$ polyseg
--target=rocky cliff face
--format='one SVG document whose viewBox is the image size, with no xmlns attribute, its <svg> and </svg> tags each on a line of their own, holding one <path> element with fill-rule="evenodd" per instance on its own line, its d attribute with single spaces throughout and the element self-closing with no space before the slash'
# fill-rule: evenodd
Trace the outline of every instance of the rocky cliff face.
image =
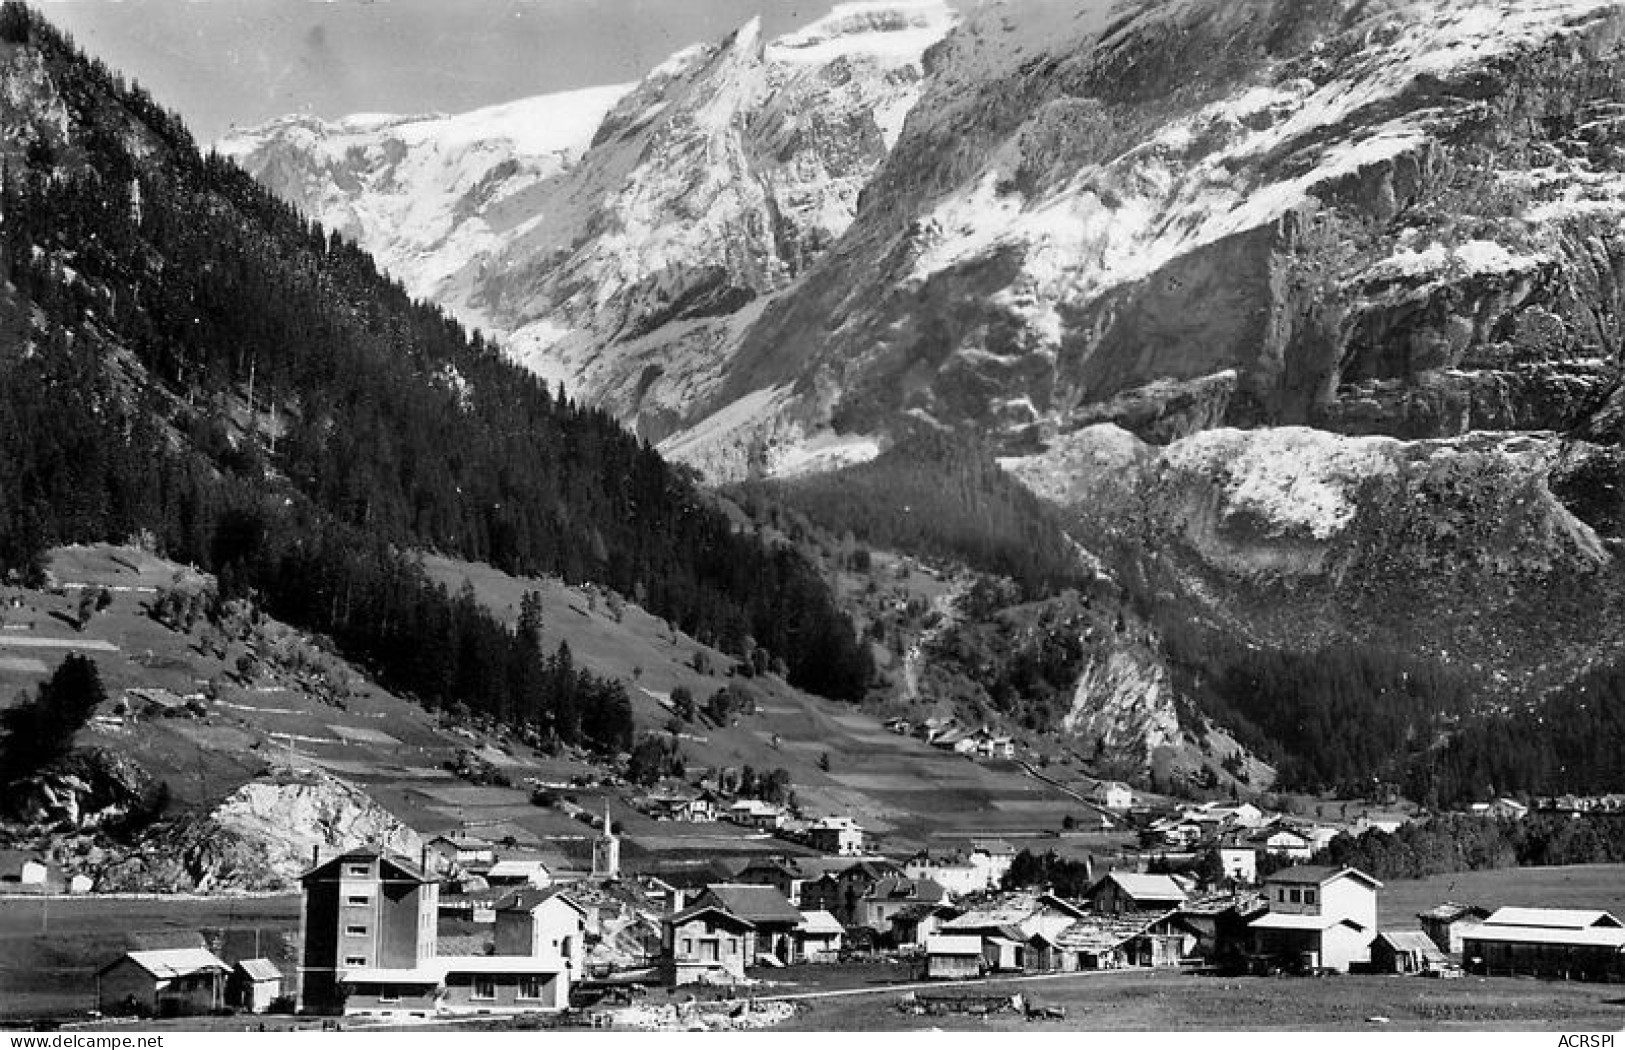
<svg viewBox="0 0 1625 1050">
<path fill-rule="evenodd" d="M 1347 433 L 1440 438 L 1479 429 L 1554 429 L 1584 420 L 1614 386 L 1619 248 L 1614 194 L 1622 169 L 1614 147 L 1624 9 L 1603 0 L 1525 0 L 1504 3 L 1183 1 L 979 6 L 931 56 L 923 95 L 845 239 L 749 330 L 717 404 L 786 385 L 796 392 L 759 417 L 769 433 L 768 415 L 859 432 L 894 429 L 905 421 L 983 428 L 1017 443 L 1109 418 L 1161 442 L 1213 425 L 1307 424 Z"/>
<path fill-rule="evenodd" d="M 1306 428 L 1206 431 L 1158 449 L 1109 423 L 1070 434 L 1041 455 L 1008 461 L 1008 467 L 1041 492 L 1074 510 L 1076 528 L 1148 601 L 1286 649 L 1307 649 L 1359 641 L 1471 671 L 1489 695 L 1530 696 L 1569 679 L 1604 654 L 1607 631 L 1625 615 L 1618 561 L 1619 523 L 1612 495 L 1617 490 L 1618 454 L 1548 435 L 1483 434 L 1410 442 L 1384 437 L 1348 437 Z"/>
</svg>

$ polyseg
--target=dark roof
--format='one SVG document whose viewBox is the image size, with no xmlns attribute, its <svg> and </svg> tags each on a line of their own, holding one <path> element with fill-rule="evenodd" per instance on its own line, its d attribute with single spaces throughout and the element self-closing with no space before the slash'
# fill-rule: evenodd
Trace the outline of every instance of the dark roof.
<svg viewBox="0 0 1625 1050">
<path fill-rule="evenodd" d="M 801 914 L 776 887 L 736 884 L 716 884 L 709 887 L 701 899 L 701 903 L 714 903 L 730 913 L 757 925 L 765 923 L 787 923 L 792 926 L 799 925 L 802 920 Z"/>
<path fill-rule="evenodd" d="M 887 877 L 877 881 L 865 895 L 865 900 L 893 900 L 914 901 L 932 904 L 948 899 L 948 891 L 932 879 L 912 879 L 905 877 Z"/>
<path fill-rule="evenodd" d="M 1379 888 L 1382 884 L 1377 880 L 1356 868 L 1313 865 L 1301 865 L 1279 871 L 1267 877 L 1266 882 L 1320 886 L 1346 874 L 1375 888 Z"/>
<path fill-rule="evenodd" d="M 545 902 L 556 897 L 584 916 L 586 912 L 583 906 L 566 893 L 561 886 L 535 887 L 526 886 L 507 894 L 497 901 L 494 910 L 505 911 L 521 911 L 528 912 Z"/>
<path fill-rule="evenodd" d="M 448 833 L 440 834 L 429 840 L 429 844 L 441 841 L 448 842 L 460 847 L 467 847 L 487 849 L 494 848 L 493 842 L 468 833 L 463 831 L 453 831 Z"/>
<path fill-rule="evenodd" d="M 369 862 L 381 858 L 383 863 L 381 869 L 394 869 L 396 877 L 420 883 L 430 882 L 415 863 L 397 854 L 376 849 L 363 848 L 348 851 L 342 854 L 321 861 L 299 877 L 301 882 L 307 882 L 331 868 L 344 862 L 363 861 Z"/>
<path fill-rule="evenodd" d="M 699 903 L 672 916 L 667 921 L 674 925 L 684 923 L 697 916 L 705 914 L 712 914 L 742 929 L 753 928 L 754 924 L 747 920 L 717 905 L 708 903 Z"/>
<path fill-rule="evenodd" d="M 910 922 L 917 922 L 933 915 L 941 915 L 945 917 L 954 917 L 960 914 L 959 910 L 951 905 L 938 903 L 914 903 L 904 907 L 892 915 L 887 921 L 894 923 L 899 921 Z"/>
<path fill-rule="evenodd" d="M 843 875 L 860 874 L 868 878 L 875 880 L 902 874 L 902 869 L 897 865 L 889 861 L 881 860 L 869 860 L 865 859 L 853 862 L 841 868 L 839 873 Z"/>
<path fill-rule="evenodd" d="M 739 878 L 751 873 L 768 873 L 793 878 L 801 878 L 801 872 L 784 859 L 773 857 L 762 857 L 753 860 L 737 873 L 734 877 Z"/>
</svg>

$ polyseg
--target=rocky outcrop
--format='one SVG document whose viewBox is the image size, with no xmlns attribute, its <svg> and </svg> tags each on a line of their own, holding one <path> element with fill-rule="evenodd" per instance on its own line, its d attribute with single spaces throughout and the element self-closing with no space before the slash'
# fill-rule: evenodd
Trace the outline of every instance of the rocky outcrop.
<svg viewBox="0 0 1625 1050">
<path fill-rule="evenodd" d="M 1166 671 L 1153 660 L 1131 650 L 1121 649 L 1091 657 L 1078 680 L 1070 708 L 1061 720 L 1062 731 L 1085 742 L 1093 742 L 1095 758 L 1103 757 L 1148 766 L 1153 753 L 1159 748 L 1178 747 L 1183 741 L 1174 692 L 1167 680 Z"/>
<path fill-rule="evenodd" d="M 105 748 L 79 749 L 49 769 L 8 785 L 4 804 L 6 816 L 20 824 L 67 833 L 89 830 L 120 818 L 148 798 L 155 785 L 152 777 L 130 758 Z"/>
<path fill-rule="evenodd" d="M 416 858 L 421 848 L 420 837 L 353 785 L 322 773 L 270 777 L 245 784 L 206 814 L 158 825 L 137 847 L 107 862 L 96 879 L 99 890 L 179 891 L 282 890 L 293 888 L 319 846 L 325 853 L 372 844 Z"/>
<path fill-rule="evenodd" d="M 1486 692 L 1526 695 L 1564 680 L 1599 657 L 1608 626 L 1625 616 L 1617 557 L 1619 456 L 1615 451 L 1547 435 L 1486 434 L 1412 442 L 1385 437 L 1345 437 L 1307 428 L 1208 431 L 1157 449 L 1108 424 L 1070 435 L 1041 456 L 1007 461 L 1007 467 L 1051 497 L 1072 507 L 1078 534 L 1148 600 L 1294 651 L 1359 640 L 1483 673 Z"/>
</svg>

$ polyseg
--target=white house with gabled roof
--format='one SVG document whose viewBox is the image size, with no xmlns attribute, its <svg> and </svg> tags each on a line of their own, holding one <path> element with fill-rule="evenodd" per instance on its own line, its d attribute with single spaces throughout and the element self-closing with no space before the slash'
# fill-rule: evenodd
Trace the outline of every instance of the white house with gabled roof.
<svg viewBox="0 0 1625 1050">
<path fill-rule="evenodd" d="M 1269 911 L 1250 923 L 1257 953 L 1285 969 L 1347 972 L 1352 964 L 1369 962 L 1371 946 L 1377 932 L 1377 894 L 1382 882 L 1352 867 L 1298 866 L 1267 876 L 1263 887 Z"/>
</svg>

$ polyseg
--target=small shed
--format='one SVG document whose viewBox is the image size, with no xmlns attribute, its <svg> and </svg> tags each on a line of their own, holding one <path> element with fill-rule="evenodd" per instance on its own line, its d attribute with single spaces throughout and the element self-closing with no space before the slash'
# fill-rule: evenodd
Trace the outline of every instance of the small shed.
<svg viewBox="0 0 1625 1050">
<path fill-rule="evenodd" d="M 844 927 L 827 911 L 815 910 L 803 913 L 803 921 L 793 932 L 797 955 L 805 962 L 835 962 L 838 958 L 845 933 Z"/>
<path fill-rule="evenodd" d="M 224 1006 L 224 983 L 230 969 L 211 952 L 199 947 L 129 952 L 103 967 L 97 974 L 97 1007 L 104 1013 L 120 1013 L 150 1016 L 173 1016 L 206 1013 Z"/>
<path fill-rule="evenodd" d="M 1378 934 L 1371 946 L 1371 968 L 1378 973 L 1405 974 L 1440 973 L 1450 965 L 1450 957 L 1426 933 L 1419 931 L 1387 931 Z"/>
<path fill-rule="evenodd" d="M 983 952 L 982 937 L 976 936 L 932 935 L 926 942 L 926 977 L 940 979 L 971 978 L 980 976 L 983 968 Z"/>
<path fill-rule="evenodd" d="M 282 973 L 271 960 L 263 958 L 241 959 L 233 969 L 227 984 L 227 1000 L 230 1005 L 249 1012 L 260 1013 L 267 1012 L 273 1001 L 282 995 Z"/>
<path fill-rule="evenodd" d="M 40 856 L 28 850 L 0 849 L 0 881 L 14 884 L 28 891 L 43 892 L 50 877 L 50 868 Z"/>
</svg>

